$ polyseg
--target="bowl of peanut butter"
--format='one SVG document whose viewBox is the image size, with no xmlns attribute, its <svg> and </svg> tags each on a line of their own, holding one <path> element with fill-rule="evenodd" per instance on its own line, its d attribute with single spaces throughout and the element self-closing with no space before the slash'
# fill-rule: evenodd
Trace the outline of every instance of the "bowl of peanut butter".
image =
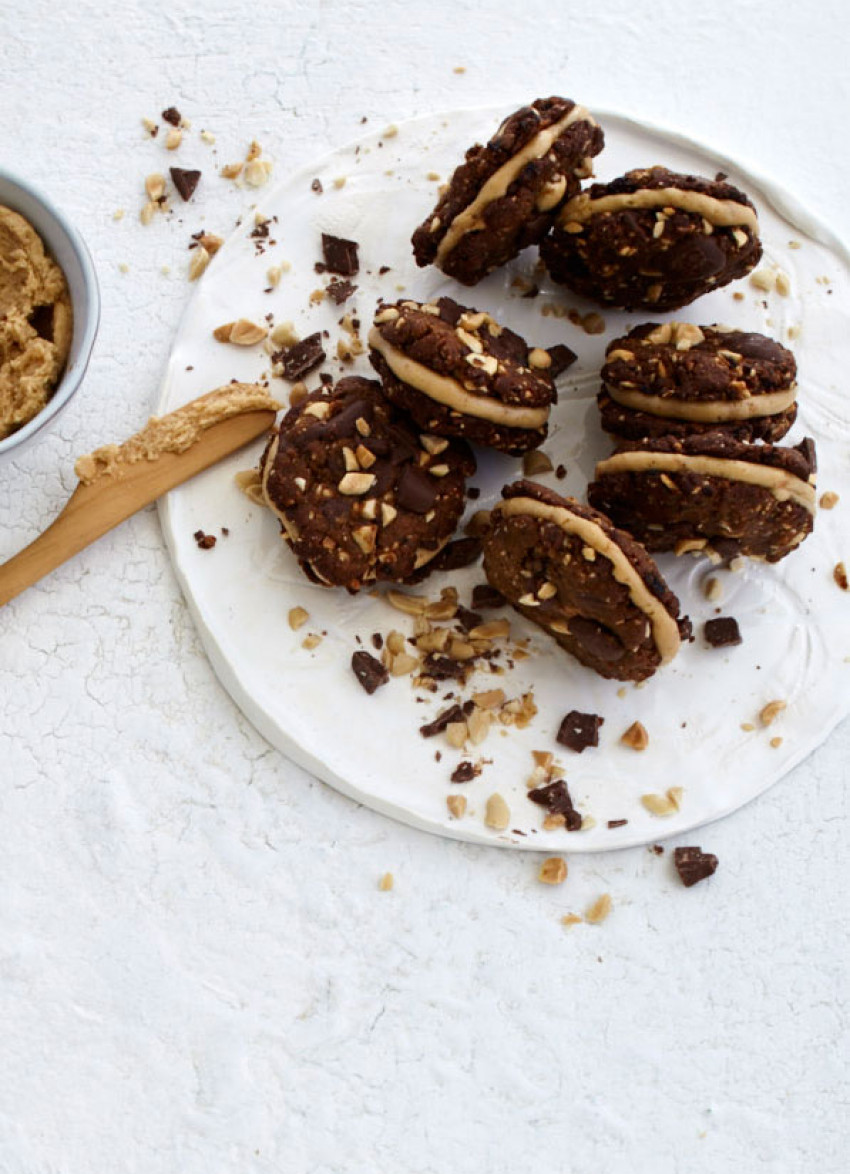
<svg viewBox="0 0 850 1174">
<path fill-rule="evenodd" d="M 99 322 L 100 300 L 95 270 L 87 248 L 79 233 L 51 203 L 25 182 L 0 170 L 0 456 L 19 449 L 58 416 L 80 385 L 90 357 Z"/>
</svg>

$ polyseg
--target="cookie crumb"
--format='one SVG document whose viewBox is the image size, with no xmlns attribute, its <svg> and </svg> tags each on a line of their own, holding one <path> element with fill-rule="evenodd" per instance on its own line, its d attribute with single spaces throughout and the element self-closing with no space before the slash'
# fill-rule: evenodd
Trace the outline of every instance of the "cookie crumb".
<svg viewBox="0 0 850 1174">
<path fill-rule="evenodd" d="M 568 873 L 567 863 L 563 858 L 557 857 L 549 857 L 543 861 L 538 872 L 538 880 L 542 883 L 549 885 L 561 885 L 566 878 Z"/>
<path fill-rule="evenodd" d="M 605 920 L 611 912 L 613 906 L 610 894 L 606 893 L 599 897 L 590 907 L 585 914 L 585 920 L 591 924 L 599 924 Z"/>
<path fill-rule="evenodd" d="M 736 646 L 742 644 L 742 638 L 737 620 L 733 616 L 719 617 L 706 621 L 704 628 L 704 635 L 707 644 L 712 647 L 723 647 Z"/>
<path fill-rule="evenodd" d="M 217 540 L 215 536 L 210 534 L 206 534 L 203 530 L 197 530 L 193 536 L 199 548 L 205 550 L 212 549 L 216 544 Z"/>
</svg>

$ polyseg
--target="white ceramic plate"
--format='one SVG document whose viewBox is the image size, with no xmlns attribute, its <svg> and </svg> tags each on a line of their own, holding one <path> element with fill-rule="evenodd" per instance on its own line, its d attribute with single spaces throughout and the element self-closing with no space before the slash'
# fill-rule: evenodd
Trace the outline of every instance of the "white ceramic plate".
<svg viewBox="0 0 850 1174">
<path fill-rule="evenodd" d="M 771 334 L 792 346 L 798 356 L 800 416 L 789 442 L 813 435 L 819 445 L 819 489 L 841 494 L 839 508 L 819 512 L 813 537 L 776 567 L 752 563 L 740 574 L 712 568 L 704 559 L 661 557 L 661 568 L 693 621 L 697 639 L 641 689 L 603 680 L 574 661 L 529 623 L 512 613 L 513 636 L 530 638 L 534 654 L 502 678 L 476 674 L 467 691 L 500 686 L 512 697 L 532 689 L 540 712 L 526 730 L 494 731 L 472 756 L 489 759 L 478 779 L 461 787 L 448 780 L 461 755 L 440 739 L 424 740 L 417 729 L 443 706 L 442 693 L 418 703 L 409 678 L 395 679 L 369 697 L 349 669 L 357 638 L 405 626 L 406 619 L 380 599 L 314 587 L 304 579 L 268 511 L 253 507 L 234 485 L 234 473 L 255 463 L 262 446 L 238 455 L 169 494 L 160 509 L 174 565 L 212 663 L 234 700 L 273 746 L 348 796 L 417 827 L 461 839 L 540 850 L 595 851 L 634 845 L 686 831 L 733 811 L 758 795 L 810 753 L 850 709 L 850 601 L 832 580 L 835 563 L 850 560 L 845 515 L 850 506 L 849 411 L 842 387 L 846 371 L 850 266 L 844 248 L 779 189 L 710 150 L 667 132 L 600 111 L 607 146 L 595 164 L 599 179 L 610 179 L 632 167 L 662 163 L 677 171 L 712 175 L 721 168 L 753 198 L 760 215 L 765 254 L 761 269 L 780 268 L 791 283 L 788 297 L 743 281 L 706 297 L 677 316 L 703 324 L 722 322 Z M 214 342 L 212 328 L 238 318 L 292 320 L 301 335 L 328 330 L 328 355 L 334 355 L 343 312 L 356 312 L 367 329 L 377 298 L 453 296 L 492 313 L 538 346 L 567 342 L 580 359 L 559 381 L 560 400 L 545 451 L 569 473 L 539 479 L 582 500 L 595 464 L 611 447 L 599 429 L 594 399 L 606 341 L 646 318 L 605 311 L 605 334 L 589 336 L 565 319 L 542 315 L 546 304 L 595 309 L 534 273 L 534 250 L 470 291 L 413 262 L 408 238 L 436 201 L 436 175 L 445 180 L 470 143 L 486 140 L 508 111 L 485 109 L 430 116 L 401 125 L 395 135 L 372 134 L 302 170 L 260 198 L 274 244 L 253 239 L 253 211 L 220 251 L 199 284 L 180 326 L 157 407 L 160 414 L 234 378 L 254 380 L 270 369 L 263 348 L 247 350 Z M 596 824 L 576 833 L 541 830 L 543 812 L 525 797 L 532 749 L 554 749 L 559 720 L 572 708 L 604 715 L 600 746 L 581 755 L 561 753 L 574 804 Z M 359 289 L 345 307 L 309 304 L 309 293 L 325 283 L 314 271 L 323 230 L 360 242 Z M 520 462 L 484 452 L 479 461 L 480 509 L 495 501 L 503 484 L 521 474 Z M 700 632 L 717 607 L 740 621 L 744 644 L 724 651 L 706 648 Z M 683 786 L 680 812 L 661 819 L 642 807 L 640 795 Z M 497 790 L 510 804 L 510 831 L 497 833 L 483 824 L 486 797 Z M 434 598 L 449 581 L 459 586 L 464 603 L 482 571 L 473 568 L 429 579 L 423 589 Z M 649 730 L 649 748 L 639 754 L 619 744 L 620 735 L 637 719 Z M 759 725 L 757 713 L 774 698 L 788 704 L 770 729 Z M 510 283 L 520 273 L 539 282 L 540 296 L 524 300 Z M 461 821 L 448 818 L 446 795 L 465 793 L 469 811 Z M 199 550 L 192 537 L 197 529 L 217 533 L 229 529 L 212 551 Z M 311 613 L 307 626 L 292 633 L 286 613 L 298 604 Z M 267 269 L 285 259 L 292 264 L 276 289 L 268 290 Z M 709 574 L 721 579 L 721 604 L 709 604 L 702 589 Z M 301 646 L 309 632 L 326 634 L 313 651 Z M 373 374 L 364 356 L 347 373 Z M 324 369 L 338 375 L 343 366 L 330 359 Z M 288 385 L 272 380 L 285 402 Z M 608 819 L 629 822 L 609 830 Z"/>
</svg>

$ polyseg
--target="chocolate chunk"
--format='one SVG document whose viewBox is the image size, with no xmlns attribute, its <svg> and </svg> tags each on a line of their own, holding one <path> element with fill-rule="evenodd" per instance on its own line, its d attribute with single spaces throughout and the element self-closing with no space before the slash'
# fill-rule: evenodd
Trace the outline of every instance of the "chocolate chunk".
<svg viewBox="0 0 850 1174">
<path fill-rule="evenodd" d="M 658 856 L 662 855 L 664 852 L 664 846 L 657 844 L 652 844 L 648 849 L 649 851 Z"/>
<path fill-rule="evenodd" d="M 323 190 L 323 187 L 320 180 L 318 178 L 314 178 L 311 184 L 311 190 L 317 194 L 322 194 Z"/>
<path fill-rule="evenodd" d="M 354 276 L 359 271 L 358 252 L 357 242 L 322 233 L 322 249 L 324 262 L 328 271 L 344 277 Z"/>
<path fill-rule="evenodd" d="M 461 681 L 465 678 L 464 664 L 445 657 L 430 654 L 423 663 L 423 674 L 436 681 L 455 679 Z"/>
<path fill-rule="evenodd" d="M 386 684 L 389 679 L 389 673 L 382 663 L 369 653 L 361 650 L 356 652 L 352 655 L 351 666 L 358 681 L 368 694 L 373 694 L 379 686 Z"/>
<path fill-rule="evenodd" d="M 548 370 L 548 374 L 554 379 L 556 378 L 572 365 L 577 360 L 577 355 L 568 346 L 561 344 L 557 344 L 546 349 L 552 360 L 552 364 Z"/>
<path fill-rule="evenodd" d="M 166 122 L 175 127 L 179 126 L 182 120 L 180 112 L 173 106 L 172 106 L 162 111 L 161 116 Z"/>
<path fill-rule="evenodd" d="M 474 486 L 470 486 L 467 490 L 467 496 L 469 500 L 478 500 L 480 496 L 481 491 L 479 487 Z"/>
<path fill-rule="evenodd" d="M 742 643 L 742 639 L 737 620 L 733 617 L 719 617 L 706 621 L 704 628 L 704 635 L 707 643 L 713 647 L 721 647 L 738 645 Z"/>
<path fill-rule="evenodd" d="M 475 585 L 473 588 L 471 600 L 473 609 L 482 609 L 484 610 L 506 606 L 507 602 L 504 596 L 501 592 L 487 583 Z"/>
<path fill-rule="evenodd" d="M 299 380 L 322 363 L 326 356 L 322 344 L 321 332 L 316 332 L 297 343 L 284 353 L 282 361 L 283 374 L 286 379 L 293 382 Z"/>
<path fill-rule="evenodd" d="M 327 294 L 335 304 L 341 305 L 355 292 L 358 287 L 349 281 L 332 278 L 326 289 Z"/>
<path fill-rule="evenodd" d="M 555 471 L 555 475 L 557 479 L 562 480 L 566 477 L 567 473 L 567 469 L 563 464 L 559 464 Z"/>
<path fill-rule="evenodd" d="M 480 558 L 482 551 L 482 543 L 478 538 L 468 537 L 450 542 L 427 565 L 430 570 L 450 571 L 460 569 L 470 565 Z"/>
<path fill-rule="evenodd" d="M 397 493 L 397 503 L 400 508 L 417 514 L 424 515 L 431 509 L 437 496 L 437 489 L 434 479 L 413 465 L 407 465 L 399 479 Z"/>
<path fill-rule="evenodd" d="M 383 648 L 384 640 L 382 634 L 378 632 L 376 632 L 371 635 L 371 641 L 374 648 L 379 651 Z"/>
<path fill-rule="evenodd" d="M 464 631 L 468 632 L 483 622 L 483 618 L 480 613 L 469 609 L 461 605 L 458 605 L 455 618 L 458 622 Z"/>
<path fill-rule="evenodd" d="M 674 848 L 674 864 L 682 882 L 686 887 L 690 887 L 713 874 L 718 866 L 718 859 L 714 854 L 703 853 L 699 847 L 695 846 Z"/>
<path fill-rule="evenodd" d="M 624 818 L 620 819 L 616 819 L 607 821 L 607 827 L 610 829 L 616 828 L 624 826 L 628 823 L 628 820 Z"/>
<path fill-rule="evenodd" d="M 210 549 L 215 546 L 217 540 L 215 536 L 206 534 L 203 530 L 197 530 L 193 536 L 197 544 L 200 549 Z"/>
<path fill-rule="evenodd" d="M 599 729 L 604 722 L 604 718 L 594 714 L 583 713 L 573 710 L 566 715 L 561 723 L 556 739 L 561 744 L 578 753 L 582 753 L 586 748 L 598 746 L 598 735 Z"/>
<path fill-rule="evenodd" d="M 461 762 L 452 773 L 450 777 L 452 783 L 465 783 L 471 781 L 476 775 L 476 771 L 474 765 L 471 761 L 466 760 Z"/>
<path fill-rule="evenodd" d="M 528 798 L 533 802 L 546 808 L 552 814 L 564 815 L 567 831 L 580 830 L 582 822 L 582 816 L 575 809 L 565 781 L 561 779 L 542 787 L 528 791 Z"/>
<path fill-rule="evenodd" d="M 426 738 L 432 737 L 444 732 L 449 724 L 464 721 L 463 711 L 459 705 L 454 704 L 438 714 L 431 722 L 420 727 L 420 734 Z"/>
<path fill-rule="evenodd" d="M 202 174 L 200 170 L 189 170 L 176 167 L 170 167 L 170 174 L 175 187 L 184 202 L 189 201 L 196 189 Z"/>
</svg>

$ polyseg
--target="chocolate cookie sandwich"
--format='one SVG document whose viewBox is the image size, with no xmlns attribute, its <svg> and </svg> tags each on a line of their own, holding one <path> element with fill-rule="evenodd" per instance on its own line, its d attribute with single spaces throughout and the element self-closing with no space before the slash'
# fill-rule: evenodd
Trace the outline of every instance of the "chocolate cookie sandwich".
<svg viewBox="0 0 850 1174">
<path fill-rule="evenodd" d="M 594 482 L 589 486 L 589 500 L 652 551 L 703 552 L 727 558 L 740 554 L 776 563 L 799 545 L 812 530 L 815 507 L 815 445 L 809 438 L 793 448 L 746 444 L 716 431 L 699 436 L 647 440 L 626 447 L 597 465 Z"/>
<path fill-rule="evenodd" d="M 485 147 L 478 144 L 469 149 L 431 214 L 413 234 L 412 245 L 418 266 L 434 265 L 465 285 L 473 285 L 528 246 L 539 242 L 549 229 L 559 206 L 579 190 L 581 179 L 592 174 L 592 158 L 603 148 L 604 134 L 586 109 L 565 98 L 551 97 L 521 108 L 505 120 Z"/>
<path fill-rule="evenodd" d="M 466 308 L 446 297 L 434 303 L 421 304 L 407 300 L 391 305 L 379 305 L 369 337 L 370 361 L 380 376 L 386 397 L 409 414 L 420 430 L 442 436 L 460 437 L 516 456 L 540 445 L 546 437 L 550 408 L 556 399 L 555 385 L 549 373 L 553 360 L 547 349 L 529 347 L 519 335 L 498 323 L 487 313 Z"/>
<path fill-rule="evenodd" d="M 752 271 L 762 254 L 756 210 L 746 195 L 726 181 L 674 173 L 661 166 L 632 171 L 608 184 L 593 184 L 588 190 L 569 200 L 560 211 L 552 232 L 541 244 L 541 255 L 553 279 L 580 294 L 605 304 L 631 309 L 674 310 Z"/>
<path fill-rule="evenodd" d="M 475 472 L 475 459 L 466 444 L 418 433 L 385 400 L 377 382 L 357 377 L 341 379 L 335 388 L 314 392 L 287 413 L 263 454 L 260 468 L 263 499 L 280 520 L 284 537 L 311 581 L 355 590 L 376 580 L 405 581 L 415 576 L 441 551 L 453 534 L 464 507 L 465 479 Z"/>
<path fill-rule="evenodd" d="M 763 440 L 774 442 L 786 434 L 796 419 L 796 363 L 792 353 L 772 338 L 723 326 L 698 326 L 687 323 L 642 324 L 609 344 L 602 372 L 603 388 L 598 397 L 603 429 L 611 434 L 633 440 L 671 435 L 682 436 L 716 430 L 742 441 Z"/>
<path fill-rule="evenodd" d="M 489 583 L 504 595 L 519 612 L 544 629 L 569 653 L 604 677 L 635 681 L 646 679 L 675 656 L 682 640 L 690 637 L 690 621 L 679 617 L 679 601 L 666 585 L 653 560 L 641 546 L 598 511 L 527 480 L 503 488 L 503 501 L 492 510 L 490 529 L 484 539 L 484 567 Z"/>
</svg>

